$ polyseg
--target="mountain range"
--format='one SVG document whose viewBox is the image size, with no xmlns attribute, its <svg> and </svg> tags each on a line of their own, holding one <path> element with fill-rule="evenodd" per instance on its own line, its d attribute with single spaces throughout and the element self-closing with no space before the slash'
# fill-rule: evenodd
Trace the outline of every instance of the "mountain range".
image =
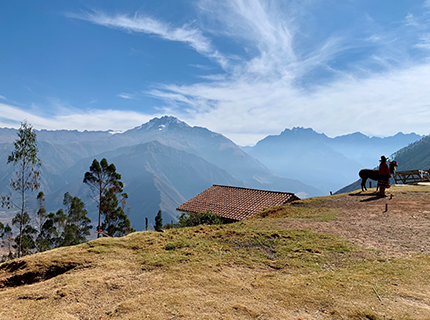
<svg viewBox="0 0 430 320">
<path fill-rule="evenodd" d="M 65 191 L 84 200 L 87 204 L 91 219 L 95 220 L 97 210 L 88 187 L 82 183 L 84 175 L 94 159 L 106 158 L 109 163 L 114 163 L 124 182 L 124 191 L 130 195 L 127 204 L 130 208 L 129 216 L 134 228 L 138 230 L 144 229 L 145 216 L 152 222 L 158 210 L 162 209 L 165 222 L 175 221 L 178 213 L 175 209 L 181 204 L 214 184 L 229 185 L 262 189 L 294 192 L 305 196 L 318 194 L 320 191 L 297 180 L 285 178 L 273 174 L 263 165 L 222 135 L 200 127 L 192 127 L 173 117 L 167 117 L 155 118 L 147 123 L 123 133 L 99 132 L 87 131 L 83 132 L 62 130 L 54 131 L 41 130 L 37 132 L 39 155 L 42 163 L 41 172 L 41 190 L 46 194 L 46 209 L 54 211 L 61 207 L 63 196 Z M 4 195 L 10 193 L 10 181 L 14 169 L 11 164 L 6 165 L 8 156 L 13 151 L 13 142 L 16 138 L 16 129 L 0 129 L 0 164 L 0 194 Z M 0 216 L 1 221 L 10 219 L 5 211 Z"/>
<path fill-rule="evenodd" d="M 426 135 L 421 139 L 402 148 L 391 155 L 391 159 L 397 160 L 398 164 L 397 171 L 416 170 L 430 170 L 430 135 Z M 350 192 L 359 189 L 361 185 L 361 179 L 360 179 L 352 183 L 337 191 L 336 193 L 341 193 Z M 394 179 L 392 178 L 390 183 L 394 183 Z M 374 182 L 374 186 L 376 186 L 376 182 Z"/>
<path fill-rule="evenodd" d="M 163 210 L 164 223 L 176 220 L 178 206 L 214 184 L 227 185 L 279 191 L 293 192 L 302 198 L 326 194 L 355 180 L 359 169 L 366 166 L 375 167 L 381 154 L 390 154 L 409 144 L 419 140 L 421 136 L 414 134 L 400 134 L 387 138 L 370 138 L 360 133 L 332 138 L 309 129 L 299 128 L 287 129 L 278 136 L 268 136 L 253 147 L 241 148 L 222 135 L 201 127 L 192 127 L 176 118 L 167 116 L 154 119 L 140 126 L 121 133 L 109 131 L 92 131 L 44 130 L 36 131 L 41 162 L 41 190 L 46 194 L 46 208 L 53 212 L 61 208 L 64 193 L 68 192 L 85 200 L 91 220 L 95 221 L 97 209 L 88 187 L 82 183 L 84 175 L 94 159 L 106 158 L 109 163 L 114 163 L 124 182 L 124 191 L 128 193 L 129 216 L 133 227 L 138 230 L 145 229 L 145 217 L 152 223 L 158 210 Z M 0 194 L 4 195 L 10 193 L 10 182 L 14 169 L 12 165 L 7 163 L 7 158 L 13 150 L 13 143 L 17 138 L 15 129 L 0 128 Z M 2 210 L 0 214 L 0 221 L 9 222 L 12 214 Z"/>
<path fill-rule="evenodd" d="M 414 133 L 407 134 L 398 133 L 394 136 L 383 138 L 366 136 L 359 132 L 332 138 L 308 128 L 298 128 L 286 129 L 279 135 L 266 137 L 260 141 L 253 147 L 245 149 L 248 153 L 268 167 L 273 173 L 295 179 L 314 186 L 327 195 L 331 191 L 335 191 L 343 187 L 347 184 L 357 179 L 359 170 L 365 168 L 373 168 L 378 166 L 381 155 L 389 156 L 401 148 L 419 140 L 423 137 Z"/>
</svg>

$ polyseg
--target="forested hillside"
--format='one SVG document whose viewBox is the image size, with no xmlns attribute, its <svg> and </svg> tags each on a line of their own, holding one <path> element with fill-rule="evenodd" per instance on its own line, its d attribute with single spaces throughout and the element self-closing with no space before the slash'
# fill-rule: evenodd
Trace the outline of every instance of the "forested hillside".
<svg viewBox="0 0 430 320">
<path fill-rule="evenodd" d="M 393 158 L 399 163 L 397 170 L 412 170 L 416 169 L 425 170 L 430 170 L 430 135 L 424 137 L 420 140 L 408 146 L 401 149 L 393 154 Z"/>
</svg>

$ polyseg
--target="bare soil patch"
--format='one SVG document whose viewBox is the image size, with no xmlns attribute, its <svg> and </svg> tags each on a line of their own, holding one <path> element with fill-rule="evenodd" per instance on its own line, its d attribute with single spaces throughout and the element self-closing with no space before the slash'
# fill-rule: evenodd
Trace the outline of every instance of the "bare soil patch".
<svg viewBox="0 0 430 320">
<path fill-rule="evenodd" d="M 318 207 L 335 208 L 338 212 L 336 220 L 328 221 L 300 221 L 296 220 L 280 222 L 283 228 L 305 229 L 328 233 L 339 236 L 365 248 L 380 250 L 386 254 L 396 256 L 407 256 L 418 253 L 423 254 L 430 254 L 430 194 L 425 192 L 409 192 L 405 193 L 399 192 L 402 186 L 392 186 L 387 193 L 388 197 L 382 198 L 373 191 L 355 193 L 341 196 L 334 196 L 323 203 L 299 203 L 295 206 L 310 207 Z"/>
</svg>

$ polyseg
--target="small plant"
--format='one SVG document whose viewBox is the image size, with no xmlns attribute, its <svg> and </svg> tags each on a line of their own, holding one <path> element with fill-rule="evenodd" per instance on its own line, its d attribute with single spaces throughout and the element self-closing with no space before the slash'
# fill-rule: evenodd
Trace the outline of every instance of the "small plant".
<svg viewBox="0 0 430 320">
<path fill-rule="evenodd" d="M 179 242 L 171 242 L 167 243 L 165 247 L 163 248 L 166 250 L 174 250 L 182 248 L 189 246 L 182 241 L 177 241 Z"/>
</svg>

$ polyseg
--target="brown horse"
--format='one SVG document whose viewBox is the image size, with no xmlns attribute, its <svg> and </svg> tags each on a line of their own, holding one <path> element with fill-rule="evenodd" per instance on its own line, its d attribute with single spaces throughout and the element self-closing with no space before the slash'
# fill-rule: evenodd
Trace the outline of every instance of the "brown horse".
<svg viewBox="0 0 430 320">
<path fill-rule="evenodd" d="M 361 185 L 362 191 L 366 191 L 367 189 L 365 185 L 368 178 L 369 179 L 376 181 L 380 180 L 379 179 L 379 170 L 375 169 L 363 169 L 359 171 L 359 175 L 362 180 Z M 393 160 L 389 162 L 389 167 L 391 175 L 395 173 L 394 172 L 399 163 Z"/>
</svg>

